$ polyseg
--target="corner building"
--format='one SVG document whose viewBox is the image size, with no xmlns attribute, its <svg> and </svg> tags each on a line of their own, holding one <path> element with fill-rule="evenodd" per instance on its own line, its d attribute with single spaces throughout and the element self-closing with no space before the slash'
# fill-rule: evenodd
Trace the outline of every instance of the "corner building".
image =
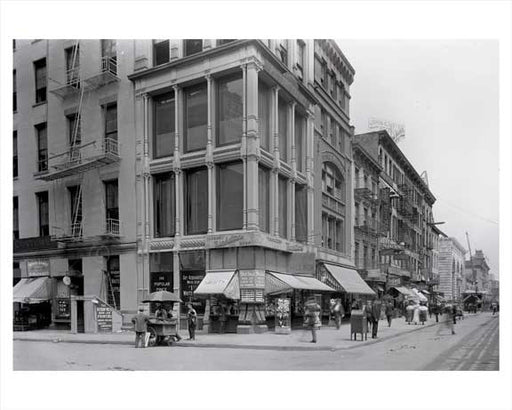
<svg viewBox="0 0 512 410">
<path fill-rule="evenodd" d="M 270 294 L 293 287 L 292 309 L 299 313 L 304 293 L 289 283 L 290 277 L 305 276 L 311 285 L 300 288 L 314 293 L 326 288 L 318 279 L 320 266 L 325 261 L 353 266 L 351 259 L 352 228 L 351 219 L 351 131 L 348 114 L 349 88 L 354 72 L 334 42 L 306 40 L 202 40 L 135 41 L 134 73 L 129 76 L 135 87 L 136 178 L 139 300 L 148 292 L 163 289 L 179 292 L 183 301 L 193 303 L 199 315 L 199 329 L 215 332 L 218 326 L 216 319 L 219 300 L 228 299 L 226 332 L 264 332 L 272 312 Z"/>
</svg>

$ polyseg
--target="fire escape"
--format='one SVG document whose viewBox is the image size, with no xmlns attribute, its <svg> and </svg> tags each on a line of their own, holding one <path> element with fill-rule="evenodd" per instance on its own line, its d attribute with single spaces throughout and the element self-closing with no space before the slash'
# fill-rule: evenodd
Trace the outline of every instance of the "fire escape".
<svg viewBox="0 0 512 410">
<path fill-rule="evenodd" d="M 79 184 L 75 187 L 69 188 L 71 203 L 71 221 L 68 229 L 61 226 L 54 227 L 54 239 L 63 242 L 83 240 L 84 228 L 84 216 L 82 210 L 83 190 L 84 184 L 89 178 L 84 178 L 86 174 L 96 171 L 99 179 L 99 172 L 100 168 L 120 161 L 117 138 L 109 138 L 105 136 L 97 137 L 90 135 L 83 135 L 81 127 L 82 115 L 87 98 L 89 92 L 112 82 L 119 81 L 117 74 L 117 62 L 116 57 L 111 55 L 103 56 L 99 72 L 88 78 L 82 80 L 80 76 L 80 46 L 78 40 L 68 54 L 66 60 L 66 81 L 50 91 L 64 100 L 74 98 L 78 99 L 78 106 L 77 111 L 70 121 L 69 137 L 68 146 L 59 152 L 42 160 L 45 164 L 44 171 L 34 174 L 34 179 L 53 182 L 53 190 L 65 188 L 63 182 L 67 177 L 78 176 Z M 108 217 L 101 236 L 114 237 L 120 237 L 120 219 L 114 220 Z M 59 220 L 66 226 L 62 217 Z M 105 200 L 101 195 L 103 207 Z"/>
</svg>

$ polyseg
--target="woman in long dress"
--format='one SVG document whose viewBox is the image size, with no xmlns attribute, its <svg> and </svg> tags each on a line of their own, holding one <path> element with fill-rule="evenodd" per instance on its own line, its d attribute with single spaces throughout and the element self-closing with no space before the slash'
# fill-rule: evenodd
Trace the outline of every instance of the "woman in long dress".
<svg viewBox="0 0 512 410">
<path fill-rule="evenodd" d="M 415 325 L 419 324 L 420 320 L 419 319 L 419 314 L 420 310 L 419 309 L 419 305 L 417 304 L 415 305 L 414 306 L 413 318 L 413 322 Z"/>
</svg>

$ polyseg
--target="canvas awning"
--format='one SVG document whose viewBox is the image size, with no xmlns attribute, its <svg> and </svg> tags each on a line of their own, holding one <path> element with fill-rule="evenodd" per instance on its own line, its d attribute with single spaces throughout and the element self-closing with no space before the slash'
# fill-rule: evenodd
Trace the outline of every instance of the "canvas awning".
<svg viewBox="0 0 512 410">
<path fill-rule="evenodd" d="M 357 294 L 364 295 L 376 295 L 374 291 L 370 288 L 355 269 L 351 269 L 325 263 L 324 265 L 325 267 L 333 277 L 345 291 L 347 293 Z"/>
<path fill-rule="evenodd" d="M 194 292 L 195 295 L 223 295 L 228 298 L 236 300 L 240 299 L 239 279 L 237 271 L 230 270 L 232 271 L 207 271 L 205 276 Z"/>
<path fill-rule="evenodd" d="M 267 271 L 265 278 L 265 294 L 273 294 L 286 293 L 295 289 L 300 290 L 322 291 L 335 292 L 335 290 L 327 285 L 312 277 L 289 274 L 278 273 L 276 272 Z"/>
<path fill-rule="evenodd" d="M 35 278 L 23 278 L 13 287 L 13 302 L 26 303 L 32 304 L 35 303 L 40 303 L 49 300 L 51 297 L 51 281 L 49 277 L 39 277 Z"/>
<path fill-rule="evenodd" d="M 401 286 L 396 286 L 398 287 L 392 287 L 400 293 L 405 296 L 411 296 L 411 293 L 409 289 L 405 287 Z"/>
<path fill-rule="evenodd" d="M 427 302 L 428 300 L 421 292 L 414 288 L 409 291 L 414 294 L 414 298 L 418 298 L 419 300 L 423 302 Z"/>
</svg>

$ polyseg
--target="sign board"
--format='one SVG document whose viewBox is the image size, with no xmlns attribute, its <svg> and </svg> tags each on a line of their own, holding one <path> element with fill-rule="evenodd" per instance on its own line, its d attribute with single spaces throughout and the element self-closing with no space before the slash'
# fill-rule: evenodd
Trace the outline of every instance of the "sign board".
<svg viewBox="0 0 512 410">
<path fill-rule="evenodd" d="M 166 291 L 173 292 L 172 272 L 151 272 L 150 279 L 150 292 L 162 291 Z"/>
<path fill-rule="evenodd" d="M 240 302 L 243 303 L 264 303 L 264 290 L 262 289 L 245 289 L 241 288 L 240 291 Z"/>
<path fill-rule="evenodd" d="M 56 318 L 61 319 L 69 319 L 71 315 L 70 314 L 70 299 L 68 298 L 61 298 L 57 299 L 57 307 Z"/>
<path fill-rule="evenodd" d="M 96 315 L 98 330 L 98 332 L 112 332 L 112 313 L 111 309 L 107 306 L 100 302 L 96 307 Z"/>
<path fill-rule="evenodd" d="M 49 276 L 50 274 L 50 267 L 49 260 L 47 259 L 39 259 L 35 260 L 31 260 L 27 261 L 27 269 L 28 275 L 29 277 L 44 276 Z"/>
<path fill-rule="evenodd" d="M 183 302 L 187 302 L 193 299 L 193 293 L 204 278 L 206 273 L 203 270 L 198 272 L 181 272 L 181 298 Z"/>
</svg>

